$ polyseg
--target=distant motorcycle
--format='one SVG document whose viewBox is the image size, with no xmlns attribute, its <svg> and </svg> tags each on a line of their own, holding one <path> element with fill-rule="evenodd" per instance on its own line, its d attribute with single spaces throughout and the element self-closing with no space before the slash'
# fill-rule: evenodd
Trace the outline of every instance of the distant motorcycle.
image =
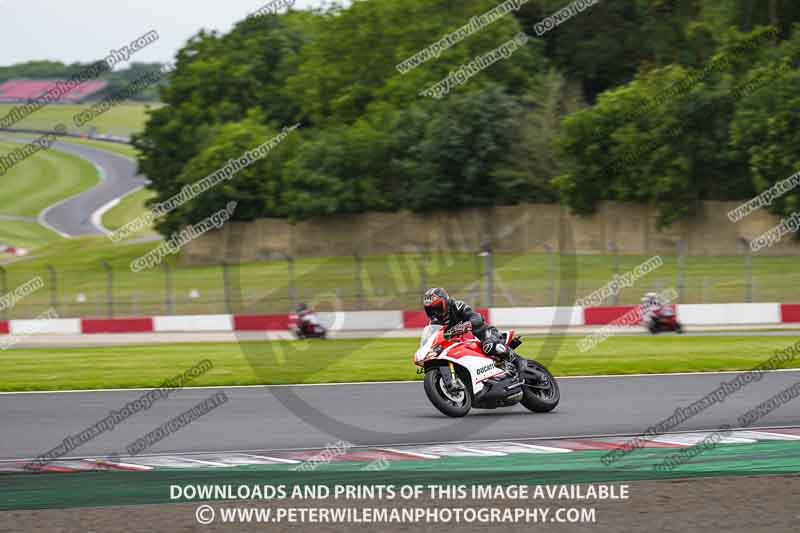
<svg viewBox="0 0 800 533">
<path fill-rule="evenodd" d="M 322 325 L 316 313 L 310 312 L 290 314 L 290 325 L 293 329 L 295 335 L 298 339 L 313 338 L 326 338 L 327 332 L 326 328 Z"/>
<path fill-rule="evenodd" d="M 414 363 L 424 371 L 424 390 L 430 402 L 442 413 L 451 417 L 463 417 L 473 408 L 491 409 L 512 406 L 519 403 L 534 412 L 549 412 L 557 406 L 560 400 L 559 387 L 553 375 L 541 364 L 532 360 L 526 360 L 526 365 L 520 376 L 515 364 L 505 361 L 499 362 L 483 353 L 480 342 L 465 325 L 462 329 L 455 327 L 448 330 L 445 326 L 429 325 L 423 331 L 419 347 L 414 356 Z M 521 340 L 510 331 L 504 333 L 504 343 L 512 350 L 521 344 Z"/>
<path fill-rule="evenodd" d="M 675 311 L 669 307 L 664 307 L 654 311 L 650 315 L 649 320 L 646 325 L 651 334 L 657 334 L 661 332 L 675 332 L 679 334 L 683 334 L 683 326 L 677 319 Z"/>
</svg>

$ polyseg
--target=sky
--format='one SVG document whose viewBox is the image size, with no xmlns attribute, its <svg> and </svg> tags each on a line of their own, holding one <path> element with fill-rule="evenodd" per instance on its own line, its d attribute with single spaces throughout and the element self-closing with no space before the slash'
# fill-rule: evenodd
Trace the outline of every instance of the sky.
<svg viewBox="0 0 800 533">
<path fill-rule="evenodd" d="M 134 39 L 152 30 L 158 33 L 159 39 L 130 58 L 138 62 L 169 62 L 188 39 L 202 28 L 227 32 L 237 22 L 266 4 L 269 0 L 15 0 L 0 0 L 0 67 L 32 60 L 56 60 L 66 63 L 95 61 L 106 57 L 111 50 L 118 50 Z M 303 9 L 322 6 L 324 0 L 295 0 L 293 9 Z"/>
</svg>

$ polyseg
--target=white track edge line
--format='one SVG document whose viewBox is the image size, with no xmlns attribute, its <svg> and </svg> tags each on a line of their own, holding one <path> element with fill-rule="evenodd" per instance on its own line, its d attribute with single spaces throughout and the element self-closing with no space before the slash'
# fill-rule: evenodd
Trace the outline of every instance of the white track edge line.
<svg viewBox="0 0 800 533">
<path fill-rule="evenodd" d="M 421 384 L 423 380 L 396 380 L 391 381 L 324 383 L 288 384 L 240 385 L 223 385 L 187 387 L 182 387 L 185 390 L 245 389 L 299 387 L 328 387 L 362 385 L 411 384 Z M 627 374 L 605 375 L 561 376 L 555 376 L 559 380 L 582 379 L 618 379 L 633 377 L 667 377 L 705 375 L 718 375 L 737 374 L 750 371 L 748 370 L 731 370 L 729 371 L 702 371 L 690 372 Z M 139 387 L 135 388 L 97 389 L 30 391 L 0 391 L 0 395 L 29 394 L 87 393 L 107 392 L 148 391 L 158 387 Z M 800 372 L 800 368 L 787 368 L 764 371 L 764 374 L 777 373 Z"/>
</svg>

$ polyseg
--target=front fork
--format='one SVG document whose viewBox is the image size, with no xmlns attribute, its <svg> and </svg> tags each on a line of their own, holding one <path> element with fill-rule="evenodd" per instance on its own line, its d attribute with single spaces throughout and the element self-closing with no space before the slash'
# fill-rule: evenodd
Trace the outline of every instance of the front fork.
<svg viewBox="0 0 800 533">
<path fill-rule="evenodd" d="M 442 365 L 437 367 L 436 371 L 438 371 L 445 387 L 450 391 L 460 391 L 464 389 L 456 384 L 458 378 L 453 363 L 449 361 L 448 362 L 447 366 Z"/>
</svg>

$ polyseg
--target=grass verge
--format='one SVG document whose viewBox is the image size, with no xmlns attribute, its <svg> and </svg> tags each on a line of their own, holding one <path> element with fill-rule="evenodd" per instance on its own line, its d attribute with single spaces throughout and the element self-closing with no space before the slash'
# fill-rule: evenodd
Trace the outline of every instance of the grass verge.
<svg viewBox="0 0 800 533">
<path fill-rule="evenodd" d="M 6 351 L 0 359 L 0 390 L 8 391 L 154 387 L 206 358 L 213 362 L 214 368 L 193 382 L 193 385 L 237 385 L 409 380 L 420 379 L 411 360 L 418 341 L 405 338 L 385 339 L 342 339 L 323 341 L 290 341 L 227 343 L 207 343 L 120 347 L 16 349 Z M 736 370 L 750 369 L 765 361 L 776 351 L 790 344 L 791 338 L 771 336 L 613 337 L 586 354 L 577 349 L 578 336 L 560 338 L 561 344 L 553 344 L 555 337 L 528 338 L 519 352 L 547 364 L 557 376 Z M 560 346 L 558 352 L 548 357 L 539 353 L 551 349 L 553 345 Z"/>
<path fill-rule="evenodd" d="M 81 112 L 91 107 L 91 104 L 62 104 L 45 106 L 16 124 L 16 128 L 51 130 L 58 124 L 64 124 L 68 131 L 86 133 L 93 127 L 100 133 L 108 133 L 116 135 L 126 136 L 143 130 L 147 117 L 146 112 L 147 108 L 158 108 L 161 104 L 130 103 L 113 107 L 83 127 L 79 128 L 75 126 L 74 117 Z M 13 103 L 2 103 L 0 107 L 0 116 L 4 116 L 19 104 Z"/>
<path fill-rule="evenodd" d="M 125 196 L 111 209 L 104 214 L 102 218 L 103 225 L 110 230 L 114 231 L 135 219 L 147 211 L 145 204 L 146 201 L 156 196 L 156 192 L 142 188 Z M 152 226 L 135 234 L 137 235 L 154 231 Z"/>
<path fill-rule="evenodd" d="M 36 153 L 13 167 L 3 177 L 3 186 L 0 192 L 0 214 L 15 217 L 26 217 L 18 220 L 10 219 L 0 219 L 0 241 L 13 246 L 27 248 L 37 248 L 51 244 L 62 239 L 57 233 L 46 228 L 36 221 L 36 216 L 47 207 L 63 199 L 70 197 L 94 186 L 99 180 L 98 172 L 92 164 L 82 158 L 53 149 Z M 12 142 L 0 142 L 0 155 L 4 155 L 24 145 Z"/>
</svg>

